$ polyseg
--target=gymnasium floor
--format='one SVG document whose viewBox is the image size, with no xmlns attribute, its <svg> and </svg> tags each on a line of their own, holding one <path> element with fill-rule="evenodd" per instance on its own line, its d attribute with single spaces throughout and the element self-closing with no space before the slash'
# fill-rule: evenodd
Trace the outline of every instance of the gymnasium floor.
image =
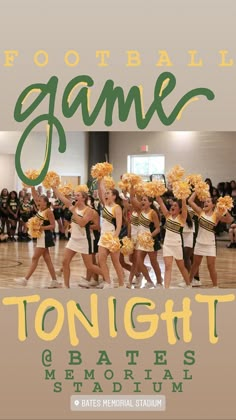
<svg viewBox="0 0 236 420">
<path fill-rule="evenodd" d="M 35 243 L 32 241 L 27 243 L 19 242 L 9 242 L 0 244 L 0 288 L 21 288 L 24 286 L 18 286 L 14 281 L 14 277 L 24 277 L 30 264 L 30 258 L 32 257 Z M 218 285 L 222 288 L 236 288 L 236 265 L 235 261 L 236 255 L 236 249 L 226 249 L 227 242 L 224 240 L 217 240 L 217 260 L 216 265 L 218 276 Z M 36 271 L 29 281 L 27 287 L 30 288 L 47 288 L 50 281 L 50 277 L 45 264 L 43 260 L 41 260 Z M 78 287 L 78 281 L 81 276 L 85 276 L 86 272 L 80 255 L 76 255 L 73 260 L 71 266 L 71 287 Z M 60 269 L 63 256 L 63 252 L 67 242 L 57 239 L 55 247 L 50 250 L 55 269 Z M 212 286 L 207 269 L 205 258 L 199 271 L 202 284 L 202 288 L 208 288 Z M 171 287 L 181 289 L 177 286 L 182 280 L 181 276 L 175 264 L 174 263 Z M 164 266 L 161 249 L 158 253 L 158 259 L 163 276 L 164 274 Z M 111 278 L 115 280 L 116 274 L 111 266 Z M 150 271 L 151 278 L 155 281 L 154 271 Z M 145 264 L 150 265 L 148 257 Z M 128 272 L 126 272 L 126 278 L 128 278 Z"/>
</svg>

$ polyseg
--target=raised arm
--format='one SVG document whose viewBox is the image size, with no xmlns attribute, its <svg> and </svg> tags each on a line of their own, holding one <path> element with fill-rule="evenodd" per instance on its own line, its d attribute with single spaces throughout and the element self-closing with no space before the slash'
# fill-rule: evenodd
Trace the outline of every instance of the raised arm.
<svg viewBox="0 0 236 420">
<path fill-rule="evenodd" d="M 182 203 L 181 216 L 182 221 L 185 225 L 186 221 L 188 212 L 187 208 L 186 199 L 182 199 Z"/>
<path fill-rule="evenodd" d="M 155 210 L 153 210 L 152 216 L 152 220 L 154 224 L 155 229 L 152 233 L 152 237 L 155 237 L 160 231 L 160 224 L 158 216 Z"/>
<path fill-rule="evenodd" d="M 167 218 L 170 214 L 164 203 L 162 198 L 160 197 L 156 197 L 156 200 L 157 202 L 160 206 L 161 211 L 165 218 Z"/>
<path fill-rule="evenodd" d="M 93 218 L 93 210 L 88 207 L 87 207 L 85 212 L 83 216 L 82 217 L 77 214 L 75 206 L 71 205 L 69 208 L 70 211 L 72 212 L 74 220 L 77 222 L 80 227 L 85 227 Z"/>
<path fill-rule="evenodd" d="M 232 223 L 233 219 L 233 218 L 229 212 L 227 212 L 226 215 L 219 217 L 217 217 L 217 223 L 221 222 L 224 223 L 228 224 Z"/>
<path fill-rule="evenodd" d="M 118 236 L 119 236 L 121 229 L 122 225 L 122 221 L 123 217 L 122 210 L 120 206 L 116 206 L 115 211 L 116 222 L 116 226 L 115 235 Z"/>
<path fill-rule="evenodd" d="M 132 187 L 131 186 L 130 193 L 130 201 L 135 210 L 136 210 L 140 211 L 142 207 L 140 202 L 139 202 L 135 196 L 134 188 Z"/>
<path fill-rule="evenodd" d="M 70 203 L 72 202 L 68 199 L 61 193 L 60 192 L 55 186 L 54 188 L 52 188 L 54 193 L 64 205 L 68 208 L 70 207 L 72 203 Z"/>
<path fill-rule="evenodd" d="M 198 206 L 195 202 L 195 200 L 197 196 L 196 192 L 193 192 L 193 193 L 188 200 L 188 203 L 193 210 L 194 210 L 197 215 L 200 215 L 202 212 L 202 208 Z"/>
<path fill-rule="evenodd" d="M 39 197 L 40 197 L 38 193 L 35 188 L 35 187 L 32 186 L 31 189 L 33 199 L 36 206 L 37 208 L 39 204 Z"/>
<path fill-rule="evenodd" d="M 102 179 L 100 180 L 98 180 L 98 190 L 99 198 L 103 205 L 105 206 L 105 194 L 106 188 L 105 190 L 104 180 Z"/>
</svg>

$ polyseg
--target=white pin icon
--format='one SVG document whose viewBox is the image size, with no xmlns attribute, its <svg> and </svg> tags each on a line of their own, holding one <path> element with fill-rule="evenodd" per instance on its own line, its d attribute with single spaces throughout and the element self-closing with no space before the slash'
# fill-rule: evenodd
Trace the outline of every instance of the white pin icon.
<svg viewBox="0 0 236 420">
<path fill-rule="evenodd" d="M 74 403 L 75 406 L 79 406 L 79 400 L 75 400 Z"/>
</svg>

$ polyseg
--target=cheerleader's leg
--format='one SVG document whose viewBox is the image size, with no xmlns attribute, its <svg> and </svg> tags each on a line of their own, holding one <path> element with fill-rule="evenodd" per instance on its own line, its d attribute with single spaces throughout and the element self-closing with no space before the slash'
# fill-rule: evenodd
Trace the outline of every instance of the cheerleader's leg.
<svg viewBox="0 0 236 420">
<path fill-rule="evenodd" d="M 198 255 L 194 255 L 193 262 L 190 273 L 190 281 L 191 283 L 193 279 L 196 274 L 198 273 L 201 262 L 202 262 L 203 256 Z"/>
<path fill-rule="evenodd" d="M 43 256 L 45 249 L 46 248 L 37 248 L 36 246 L 33 257 L 32 258 L 32 262 L 30 267 L 25 278 L 28 282 L 29 279 L 32 275 L 36 269 L 37 268 L 40 257 Z"/>
<path fill-rule="evenodd" d="M 55 271 L 51 258 L 50 254 L 48 249 L 46 249 L 48 248 L 44 249 L 43 257 L 48 269 L 51 276 L 52 280 L 56 280 L 56 275 Z"/>
<path fill-rule="evenodd" d="M 157 251 L 153 251 L 155 252 L 150 252 L 148 253 L 150 260 L 152 266 L 156 276 L 157 282 L 158 284 L 162 285 L 163 281 L 161 273 L 160 267 L 157 260 Z"/>
<path fill-rule="evenodd" d="M 169 288 L 171 280 L 172 267 L 173 263 L 173 257 L 171 256 L 166 256 L 165 258 L 164 256 L 165 269 L 164 282 L 164 286 L 165 288 Z"/>
<path fill-rule="evenodd" d="M 213 285 L 213 287 L 217 287 L 217 274 L 215 266 L 216 257 L 212 256 L 207 256 L 207 265 L 208 269 Z"/>
<path fill-rule="evenodd" d="M 119 252 L 114 252 L 109 255 L 111 255 L 111 259 L 114 267 L 117 274 L 119 283 L 119 287 L 125 286 L 124 285 L 124 273 L 122 267 L 120 263 L 120 252 L 118 251 Z"/>
<path fill-rule="evenodd" d="M 64 252 L 64 256 L 62 266 L 63 264 L 63 269 L 64 283 L 66 288 L 69 288 L 70 280 L 70 264 L 72 259 L 76 254 L 76 252 L 68 248 L 66 248 Z"/>
<path fill-rule="evenodd" d="M 98 255 L 99 263 L 100 269 L 101 267 L 103 277 L 106 282 L 110 284 L 111 283 L 109 271 L 107 263 L 107 259 L 109 252 L 105 247 L 99 246 Z"/>
<path fill-rule="evenodd" d="M 184 261 L 185 260 L 176 260 L 176 263 L 180 272 L 181 273 L 186 284 L 187 285 L 189 286 L 190 285 L 190 281 L 189 274 L 185 266 Z"/>
</svg>

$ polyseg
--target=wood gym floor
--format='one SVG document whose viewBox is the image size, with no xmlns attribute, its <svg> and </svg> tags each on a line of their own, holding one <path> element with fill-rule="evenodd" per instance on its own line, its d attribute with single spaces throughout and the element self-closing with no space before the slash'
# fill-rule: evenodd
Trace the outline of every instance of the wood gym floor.
<svg viewBox="0 0 236 420">
<path fill-rule="evenodd" d="M 14 278 L 19 277 L 24 277 L 29 266 L 31 258 L 33 254 L 35 243 L 31 241 L 27 243 L 21 242 L 9 242 L 0 244 L 0 288 L 21 288 L 24 286 L 19 286 L 14 282 Z M 236 288 L 236 266 L 235 261 L 236 253 L 236 249 L 227 249 L 226 246 L 228 242 L 220 240 L 217 243 L 217 259 L 216 264 L 218 276 L 218 284 L 220 288 Z M 50 277 L 45 264 L 41 259 L 37 269 L 29 281 L 27 287 L 32 288 L 47 288 L 50 281 Z M 76 255 L 72 261 L 71 266 L 71 287 L 78 287 L 78 281 L 80 277 L 87 274 L 80 255 Z M 60 269 L 63 256 L 63 252 L 67 242 L 57 239 L 55 247 L 50 250 L 55 269 Z M 200 276 L 202 284 L 202 288 L 208 288 L 212 286 L 207 269 L 205 258 L 200 269 Z M 172 282 L 171 285 L 175 289 L 182 280 L 181 276 L 175 264 L 173 266 Z M 158 252 L 158 261 L 164 277 L 164 264 L 161 251 Z M 111 265 L 109 259 L 109 264 L 111 268 L 111 278 L 115 279 L 116 275 Z M 154 271 L 150 271 L 151 278 L 155 281 Z M 148 256 L 145 263 L 150 266 Z M 128 272 L 126 272 L 126 279 L 128 276 Z"/>
</svg>

